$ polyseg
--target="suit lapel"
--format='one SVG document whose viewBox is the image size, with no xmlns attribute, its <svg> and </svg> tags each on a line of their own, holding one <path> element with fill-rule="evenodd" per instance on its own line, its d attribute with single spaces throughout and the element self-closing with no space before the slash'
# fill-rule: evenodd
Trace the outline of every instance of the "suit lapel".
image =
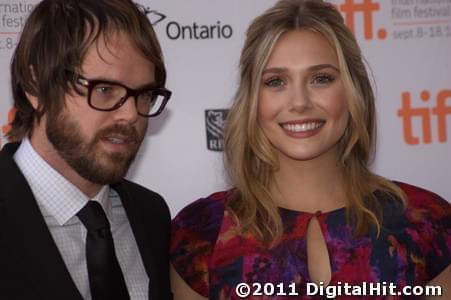
<svg viewBox="0 0 451 300">
<path fill-rule="evenodd" d="M 0 164 L 2 168 L 0 175 L 0 224 L 0 228 L 4 229 L 3 237 L 10 247 L 10 253 L 17 262 L 17 266 L 23 269 L 33 287 L 43 299 L 50 299 L 81 300 L 82 298 L 69 273 L 46 224 L 30 188 L 22 174 L 12 158 L 13 154 L 19 145 L 6 144 L 0 154 Z"/>
</svg>

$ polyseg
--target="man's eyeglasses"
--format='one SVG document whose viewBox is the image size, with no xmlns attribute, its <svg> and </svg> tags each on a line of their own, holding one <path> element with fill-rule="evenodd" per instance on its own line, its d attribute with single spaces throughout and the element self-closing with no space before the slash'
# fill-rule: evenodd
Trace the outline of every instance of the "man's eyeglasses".
<svg viewBox="0 0 451 300">
<path fill-rule="evenodd" d="M 160 88 L 146 87 L 138 89 L 132 89 L 120 83 L 104 80 L 89 80 L 78 74 L 71 72 L 74 76 L 75 82 L 89 89 L 87 97 L 89 106 L 100 111 L 112 111 L 120 108 L 132 95 L 134 98 L 137 112 L 140 116 L 147 117 L 153 117 L 158 115 L 162 112 L 172 93 L 168 90 L 164 88 Z"/>
</svg>

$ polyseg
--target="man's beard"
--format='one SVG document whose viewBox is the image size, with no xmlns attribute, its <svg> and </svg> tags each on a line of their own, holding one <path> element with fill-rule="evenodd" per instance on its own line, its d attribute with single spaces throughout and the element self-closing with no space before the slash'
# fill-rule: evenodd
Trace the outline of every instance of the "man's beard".
<svg viewBox="0 0 451 300">
<path fill-rule="evenodd" d="M 126 174 L 135 157 L 144 136 L 140 137 L 135 127 L 128 125 L 117 124 L 101 129 L 96 133 L 91 141 L 87 141 L 82 135 L 78 122 L 72 119 L 69 114 L 62 112 L 55 117 L 49 116 L 46 123 L 46 133 L 50 141 L 63 159 L 82 177 L 91 182 L 102 185 L 115 183 L 121 180 Z M 118 135 L 127 139 L 129 146 L 129 150 L 125 153 L 102 151 L 101 140 L 109 136 L 113 136 Z"/>
</svg>

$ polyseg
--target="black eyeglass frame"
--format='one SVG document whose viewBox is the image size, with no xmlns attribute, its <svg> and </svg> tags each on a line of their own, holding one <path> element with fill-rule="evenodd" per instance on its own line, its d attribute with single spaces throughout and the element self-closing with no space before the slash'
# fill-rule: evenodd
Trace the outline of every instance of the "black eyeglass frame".
<svg viewBox="0 0 451 300">
<path fill-rule="evenodd" d="M 88 89 L 87 100 L 90 107 L 96 110 L 108 112 L 109 111 L 113 111 L 118 109 L 125 104 L 126 101 L 132 96 L 134 97 L 136 110 L 139 116 L 148 118 L 158 116 L 164 109 L 172 94 L 172 92 L 165 88 L 158 88 L 146 87 L 135 89 L 130 88 L 123 84 L 119 82 L 99 79 L 100 80 L 94 79 L 95 80 L 88 79 L 77 73 L 70 71 L 67 72 L 71 73 L 74 77 L 75 82 L 87 88 Z M 126 90 L 125 96 L 120 98 L 116 104 L 112 107 L 107 109 L 97 107 L 92 104 L 91 99 L 92 92 L 95 86 L 104 83 L 102 84 L 116 85 L 122 87 Z M 159 109 L 155 112 L 151 114 L 143 114 L 138 111 L 138 96 L 144 91 L 149 92 L 157 92 L 164 97 L 161 104 Z"/>
</svg>

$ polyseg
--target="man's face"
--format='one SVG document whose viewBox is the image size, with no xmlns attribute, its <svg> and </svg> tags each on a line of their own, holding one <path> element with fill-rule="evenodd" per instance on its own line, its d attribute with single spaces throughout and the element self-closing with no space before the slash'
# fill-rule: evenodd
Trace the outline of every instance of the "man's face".
<svg viewBox="0 0 451 300">
<path fill-rule="evenodd" d="M 81 96 L 74 92 L 68 93 L 65 98 L 66 107 L 55 117 L 48 117 L 46 123 L 46 133 L 50 142 L 66 163 L 82 177 L 94 183 L 101 184 L 108 184 L 116 182 L 124 177 L 139 148 L 144 137 L 148 122 L 147 118 L 139 116 L 136 110 L 134 97 L 130 97 L 123 106 L 116 110 L 108 112 L 95 110 L 88 105 L 86 87 L 78 86 L 85 94 Z M 111 36 L 106 45 L 103 36 L 99 37 L 98 41 L 93 43 L 88 50 L 83 63 L 80 75 L 91 80 L 100 79 L 119 82 L 131 88 L 139 88 L 155 82 L 154 65 L 141 54 L 132 44 L 126 35 L 118 33 Z"/>
</svg>

